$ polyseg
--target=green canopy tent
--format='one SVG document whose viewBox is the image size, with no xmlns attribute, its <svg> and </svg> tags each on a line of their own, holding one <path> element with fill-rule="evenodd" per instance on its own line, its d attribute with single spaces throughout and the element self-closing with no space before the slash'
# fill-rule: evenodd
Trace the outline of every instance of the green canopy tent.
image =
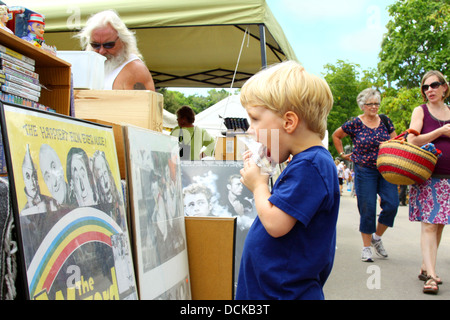
<svg viewBox="0 0 450 320">
<path fill-rule="evenodd" d="M 10 6 L 19 5 L 44 15 L 46 20 L 45 39 L 47 44 L 56 46 L 58 50 L 81 50 L 78 40 L 72 38 L 84 25 L 88 17 L 97 12 L 108 9 L 115 9 L 129 28 L 135 31 L 139 48 L 150 71 L 157 87 L 205 87 L 224 88 L 228 87 L 239 88 L 252 75 L 267 65 L 286 60 L 298 60 L 278 23 L 264 0 L 135 0 L 125 1 L 111 0 L 103 1 L 71 0 L 67 1 L 29 0 L 4 1 Z"/>
</svg>

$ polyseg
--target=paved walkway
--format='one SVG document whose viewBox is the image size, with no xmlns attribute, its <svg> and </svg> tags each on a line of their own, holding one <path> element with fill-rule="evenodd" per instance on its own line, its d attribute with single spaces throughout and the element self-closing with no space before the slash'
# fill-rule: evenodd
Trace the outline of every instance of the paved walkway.
<svg viewBox="0 0 450 320">
<path fill-rule="evenodd" d="M 359 231 L 359 216 L 356 204 L 356 198 L 351 197 L 349 192 L 345 191 L 342 196 L 337 229 L 337 247 L 334 268 L 324 288 L 325 299 L 332 300 L 450 300 L 450 231 L 444 229 L 442 241 L 438 252 L 437 273 L 443 282 L 437 295 L 422 294 L 423 282 L 417 279 L 421 263 L 420 240 L 420 222 L 410 222 L 408 218 L 408 207 L 399 207 L 394 227 L 388 229 L 383 237 L 384 246 L 389 255 L 386 259 L 380 258 L 374 253 L 374 263 L 361 262 L 360 258 L 362 246 L 362 240 Z"/>
</svg>

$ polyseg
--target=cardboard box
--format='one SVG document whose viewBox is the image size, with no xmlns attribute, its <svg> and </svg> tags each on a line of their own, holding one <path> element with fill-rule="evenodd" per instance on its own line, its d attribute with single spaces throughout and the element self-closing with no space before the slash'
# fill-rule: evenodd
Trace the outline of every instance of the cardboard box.
<svg viewBox="0 0 450 320">
<path fill-rule="evenodd" d="M 239 139 L 239 135 L 228 137 L 218 137 L 216 142 L 215 155 L 215 160 L 243 160 L 242 155 L 246 148 L 245 144 Z"/>
<path fill-rule="evenodd" d="M 216 142 L 215 153 L 215 159 L 218 160 L 235 160 L 236 148 L 236 137 L 218 137 Z"/>
<path fill-rule="evenodd" d="M 124 123 L 160 132 L 162 132 L 163 122 L 163 95 L 149 90 L 74 90 L 74 95 L 75 117 L 82 119 L 96 119 L 118 124 Z"/>
<path fill-rule="evenodd" d="M 234 300 L 234 253 L 236 218 L 202 217 L 185 217 L 186 234 L 188 250 L 189 269 L 191 284 L 191 292 L 193 300 Z"/>
</svg>

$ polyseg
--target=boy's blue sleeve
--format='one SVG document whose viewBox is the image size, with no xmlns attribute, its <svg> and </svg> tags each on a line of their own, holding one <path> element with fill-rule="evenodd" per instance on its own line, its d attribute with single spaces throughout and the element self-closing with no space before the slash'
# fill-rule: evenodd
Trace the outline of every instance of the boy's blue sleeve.
<svg viewBox="0 0 450 320">
<path fill-rule="evenodd" d="M 320 209 L 327 191 L 322 177 L 316 168 L 307 161 L 298 164 L 279 178 L 273 188 L 271 197 L 269 197 L 269 201 L 278 208 L 300 221 L 306 227 L 314 216 Z"/>
</svg>

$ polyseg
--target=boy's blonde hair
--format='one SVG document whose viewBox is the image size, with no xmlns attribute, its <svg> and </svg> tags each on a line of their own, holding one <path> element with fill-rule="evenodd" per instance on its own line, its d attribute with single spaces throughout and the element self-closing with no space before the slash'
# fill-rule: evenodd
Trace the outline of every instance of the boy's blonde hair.
<svg viewBox="0 0 450 320">
<path fill-rule="evenodd" d="M 307 73 L 302 65 L 294 61 L 286 61 L 281 63 L 273 65 L 257 73 L 248 80 L 241 89 L 241 102 L 244 107 L 251 106 L 263 106 L 282 116 L 288 111 L 293 111 L 305 122 L 310 130 L 318 134 L 322 140 L 324 139 L 327 127 L 327 117 L 333 105 L 333 97 L 330 89 L 326 81 L 314 75 Z"/>
</svg>

